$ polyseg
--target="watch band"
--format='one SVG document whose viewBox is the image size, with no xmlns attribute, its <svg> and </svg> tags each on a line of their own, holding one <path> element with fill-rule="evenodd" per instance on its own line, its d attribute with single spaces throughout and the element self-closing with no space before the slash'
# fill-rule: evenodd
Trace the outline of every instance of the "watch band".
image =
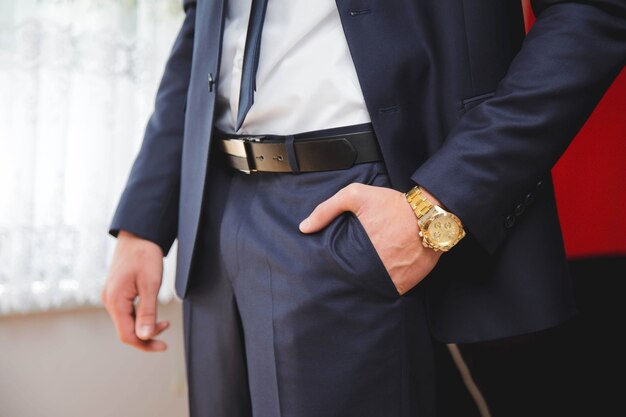
<svg viewBox="0 0 626 417">
<path fill-rule="evenodd" d="M 434 206 L 425 196 L 422 192 L 419 186 L 415 186 L 407 192 L 405 194 L 407 200 L 414 212 L 418 219 L 421 219 L 427 212 L 431 210 Z"/>
<path fill-rule="evenodd" d="M 412 189 L 405 193 L 406 199 L 416 216 L 420 230 L 419 234 L 422 239 L 422 244 L 426 247 L 438 251 L 446 252 L 456 245 L 465 235 L 462 223 L 458 217 L 453 214 L 430 202 L 419 187 L 415 185 Z"/>
</svg>

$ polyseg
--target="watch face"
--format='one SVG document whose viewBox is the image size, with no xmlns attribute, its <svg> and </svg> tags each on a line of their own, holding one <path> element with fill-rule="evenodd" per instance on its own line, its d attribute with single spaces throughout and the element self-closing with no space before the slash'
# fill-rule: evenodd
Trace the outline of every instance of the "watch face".
<svg viewBox="0 0 626 417">
<path fill-rule="evenodd" d="M 461 233 L 461 228 L 457 221 L 450 215 L 443 214 L 435 217 L 430 223 L 428 227 L 428 237 L 431 242 L 436 245 L 444 248 L 452 245 L 456 243 Z"/>
</svg>

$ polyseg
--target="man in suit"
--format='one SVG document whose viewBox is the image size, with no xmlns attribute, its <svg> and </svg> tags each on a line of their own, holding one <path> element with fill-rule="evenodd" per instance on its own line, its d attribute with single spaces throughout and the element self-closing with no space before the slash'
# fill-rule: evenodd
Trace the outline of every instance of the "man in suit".
<svg viewBox="0 0 626 417">
<path fill-rule="evenodd" d="M 169 325 L 156 320 L 156 295 L 161 282 L 162 258 L 178 238 L 177 291 L 184 301 L 185 339 L 191 416 L 432 416 L 436 414 L 431 335 L 443 342 L 477 342 L 537 331 L 563 322 L 574 310 L 549 171 L 626 62 L 626 6 L 622 0 L 580 1 L 534 0 L 537 21 L 526 39 L 519 0 L 376 1 L 372 0 L 302 1 L 184 0 L 185 19 L 168 61 L 143 143 L 110 228 L 120 238 L 102 297 L 123 342 L 151 352 L 166 348 L 156 337 Z M 581 190 L 581 198 L 590 198 L 590 190 Z"/>
</svg>

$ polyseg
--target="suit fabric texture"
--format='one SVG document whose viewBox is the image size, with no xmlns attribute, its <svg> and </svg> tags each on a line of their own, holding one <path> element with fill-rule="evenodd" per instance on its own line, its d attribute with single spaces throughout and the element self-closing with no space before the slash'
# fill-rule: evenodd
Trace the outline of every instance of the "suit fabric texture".
<svg viewBox="0 0 626 417">
<path fill-rule="evenodd" d="M 626 5 L 622 0 L 572 1 L 533 0 L 532 5 L 538 20 L 525 38 L 521 3 L 517 0 L 336 0 L 337 7 L 375 133 L 384 158 L 386 185 L 404 192 L 417 183 L 424 186 L 462 220 L 469 235 L 441 260 L 429 277 L 407 296 L 421 299 L 431 333 L 442 342 L 477 342 L 540 330 L 561 323 L 575 312 L 555 203 L 550 170 L 626 62 Z M 202 239 L 224 215 L 222 187 L 233 182 L 229 174 L 219 169 L 219 156 L 213 126 L 225 0 L 183 1 L 186 16 L 166 66 L 142 146 L 112 222 L 110 233 L 127 230 L 159 244 L 166 255 L 174 240 L 178 239 L 176 290 L 180 297 L 215 296 L 195 289 L 223 285 L 217 278 L 212 284 L 206 270 L 217 271 L 223 261 L 206 254 L 218 250 Z M 240 317 L 233 313 L 221 323 L 207 311 L 206 321 L 235 345 L 242 339 Z M 245 391 L 243 379 L 248 377 L 243 370 L 231 383 Z M 220 298 L 224 311 L 233 311 L 232 296 Z M 245 352 L 233 348 L 232 354 L 245 356 Z"/>
<path fill-rule="evenodd" d="M 436 398 L 433 350 L 424 308 L 424 293 L 418 289 L 402 297 L 398 294 L 358 219 L 350 213 L 342 214 L 320 233 L 305 236 L 298 231 L 298 222 L 317 204 L 309 196 L 329 197 L 340 188 L 352 182 L 389 187 L 389 177 L 383 162 L 359 164 L 349 170 L 318 172 L 298 175 L 270 174 L 248 175 L 234 171 L 218 159 L 211 164 L 209 184 L 224 197 L 213 200 L 204 208 L 213 215 L 203 216 L 198 246 L 205 256 L 194 264 L 194 276 L 183 304 L 191 416 L 253 416 L 336 417 L 434 416 Z"/>
</svg>

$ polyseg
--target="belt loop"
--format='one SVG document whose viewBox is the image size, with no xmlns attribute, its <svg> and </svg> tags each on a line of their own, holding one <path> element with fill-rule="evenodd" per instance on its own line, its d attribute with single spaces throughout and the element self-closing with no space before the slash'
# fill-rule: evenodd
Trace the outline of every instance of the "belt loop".
<svg viewBox="0 0 626 417">
<path fill-rule="evenodd" d="M 294 135 L 287 135 L 285 141 L 285 147 L 287 152 L 288 160 L 290 166 L 294 174 L 299 174 L 300 170 L 295 150 L 294 141 Z"/>
</svg>

